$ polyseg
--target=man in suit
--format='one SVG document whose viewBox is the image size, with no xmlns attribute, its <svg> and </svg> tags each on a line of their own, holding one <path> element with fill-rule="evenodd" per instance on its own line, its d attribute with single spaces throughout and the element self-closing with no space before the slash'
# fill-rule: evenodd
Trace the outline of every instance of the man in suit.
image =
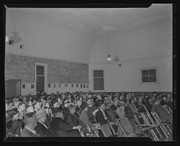
<svg viewBox="0 0 180 146">
<path fill-rule="evenodd" d="M 52 132 L 48 126 L 48 125 L 45 124 L 45 122 L 47 119 L 46 115 L 46 111 L 42 109 L 40 111 L 39 109 L 36 113 L 36 117 L 38 122 L 37 121 L 37 126 L 35 128 L 36 132 L 42 137 L 53 137 L 53 133 Z"/>
<path fill-rule="evenodd" d="M 53 112 L 54 118 L 53 116 L 52 120 L 50 124 L 50 128 L 52 132 L 53 132 L 55 137 L 80 137 L 80 132 L 79 134 L 78 128 L 80 128 L 80 126 L 72 126 L 65 122 L 64 119 L 64 115 L 62 110 L 58 109 L 54 109 Z"/>
<path fill-rule="evenodd" d="M 20 135 L 20 137 L 38 137 L 40 136 L 36 133 L 35 128 L 37 125 L 37 120 L 34 114 L 34 112 L 30 112 L 26 114 L 24 118 L 25 125 Z"/>
<path fill-rule="evenodd" d="M 160 104 L 160 100 L 158 97 L 154 102 L 154 104 L 152 106 L 151 112 L 156 112 L 162 121 L 162 122 L 166 122 L 170 124 L 172 124 L 173 120 L 172 115 L 167 112 Z"/>
<path fill-rule="evenodd" d="M 99 100 L 98 99 L 97 104 L 98 109 L 96 109 L 93 113 L 93 114 L 95 117 L 97 124 L 99 124 L 101 128 L 100 127 L 101 131 L 101 133 L 99 130 L 99 136 L 102 137 L 100 136 L 105 137 L 103 136 L 108 137 L 113 135 L 113 134 L 109 126 L 109 120 L 107 114 L 106 112 L 105 114 L 105 105 L 103 101 Z"/>
</svg>

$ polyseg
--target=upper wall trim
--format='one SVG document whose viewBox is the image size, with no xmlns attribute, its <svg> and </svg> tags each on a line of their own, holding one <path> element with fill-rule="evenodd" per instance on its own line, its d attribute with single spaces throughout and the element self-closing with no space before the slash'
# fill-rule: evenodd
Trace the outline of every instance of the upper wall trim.
<svg viewBox="0 0 180 146">
<path fill-rule="evenodd" d="M 90 65 L 87 63 L 81 62 L 69 60 L 56 58 L 44 57 L 37 55 L 28 55 L 22 54 L 18 52 L 19 53 L 16 53 L 12 52 L 14 53 L 10 52 L 6 52 L 5 55 L 7 54 L 12 55 L 16 55 L 23 56 L 32 57 L 45 59 L 54 60 L 67 62 L 72 63 L 76 63 Z"/>
</svg>

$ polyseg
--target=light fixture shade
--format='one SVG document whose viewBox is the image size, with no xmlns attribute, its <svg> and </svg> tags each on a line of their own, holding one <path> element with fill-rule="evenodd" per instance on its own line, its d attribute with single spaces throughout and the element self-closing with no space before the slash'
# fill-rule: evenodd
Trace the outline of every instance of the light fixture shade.
<svg viewBox="0 0 180 146">
<path fill-rule="evenodd" d="M 12 43 L 20 43 L 21 42 L 21 38 L 18 36 L 16 35 L 18 34 L 14 34 L 11 38 L 10 36 L 10 40 L 14 42 Z"/>
<path fill-rule="evenodd" d="M 107 55 L 106 61 L 107 60 L 108 61 L 112 61 L 112 59 L 110 55 Z"/>
<path fill-rule="evenodd" d="M 119 60 L 118 56 L 116 56 L 114 60 L 116 62 L 120 61 Z"/>
</svg>

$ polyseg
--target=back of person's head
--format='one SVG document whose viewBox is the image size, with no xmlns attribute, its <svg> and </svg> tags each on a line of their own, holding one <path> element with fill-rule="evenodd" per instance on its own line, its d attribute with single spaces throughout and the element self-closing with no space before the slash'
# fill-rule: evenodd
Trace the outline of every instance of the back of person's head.
<svg viewBox="0 0 180 146">
<path fill-rule="evenodd" d="M 37 120 L 34 113 L 32 112 L 33 113 L 29 113 L 25 114 L 24 119 L 24 124 L 30 126 L 34 128 L 37 126 Z"/>
</svg>

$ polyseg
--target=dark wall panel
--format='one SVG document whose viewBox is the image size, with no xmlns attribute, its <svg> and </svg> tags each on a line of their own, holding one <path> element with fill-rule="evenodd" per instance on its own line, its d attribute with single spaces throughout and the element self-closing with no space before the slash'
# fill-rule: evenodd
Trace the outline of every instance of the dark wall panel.
<svg viewBox="0 0 180 146">
<path fill-rule="evenodd" d="M 89 64 L 78 63 L 63 61 L 48 59 L 40 58 L 25 56 L 6 54 L 5 59 L 5 78 L 8 79 L 20 79 L 25 83 L 34 83 L 35 81 L 35 63 L 46 63 L 47 65 L 47 82 L 50 83 L 88 83 L 89 78 L 88 65 Z"/>
</svg>

